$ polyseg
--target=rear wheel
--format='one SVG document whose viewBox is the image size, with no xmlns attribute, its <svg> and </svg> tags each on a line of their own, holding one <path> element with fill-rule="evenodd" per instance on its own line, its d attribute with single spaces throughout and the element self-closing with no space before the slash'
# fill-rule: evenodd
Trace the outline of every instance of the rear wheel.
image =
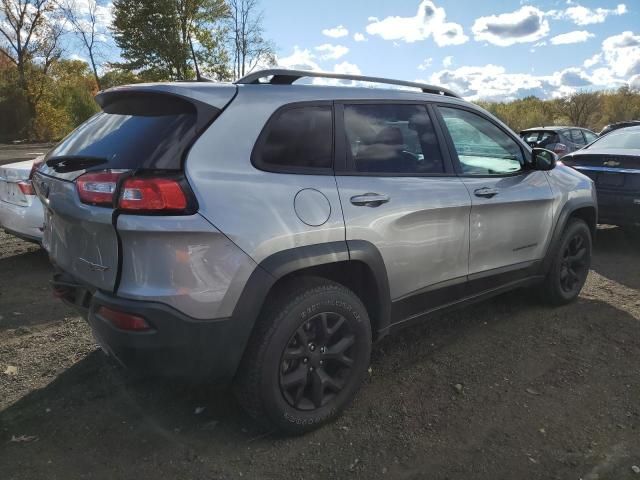
<svg viewBox="0 0 640 480">
<path fill-rule="evenodd" d="M 561 305 L 569 303 L 577 298 L 586 280 L 591 263 L 592 245 L 591 231 L 586 223 L 580 219 L 571 219 L 566 227 L 560 242 L 560 246 L 556 252 L 549 272 L 545 281 L 544 290 L 545 300 L 556 305 Z"/>
<path fill-rule="evenodd" d="M 289 283 L 279 296 L 268 305 L 251 338 L 236 380 L 236 393 L 241 404 L 253 418 L 269 427 L 292 434 L 299 434 L 311 430 L 336 417 L 351 401 L 360 387 L 368 369 L 371 347 L 371 328 L 366 309 L 356 295 L 342 285 L 324 279 L 311 277 L 296 279 L 295 284 Z"/>
</svg>

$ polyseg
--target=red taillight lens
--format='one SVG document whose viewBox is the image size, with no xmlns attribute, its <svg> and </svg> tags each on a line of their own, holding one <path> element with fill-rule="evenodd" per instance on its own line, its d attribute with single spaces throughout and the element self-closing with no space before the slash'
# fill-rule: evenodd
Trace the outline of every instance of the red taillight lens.
<svg viewBox="0 0 640 480">
<path fill-rule="evenodd" d="M 98 309 L 97 314 L 112 323 L 116 327 L 123 330 L 136 331 L 143 331 L 150 330 L 151 326 L 146 321 L 143 317 L 124 312 L 119 311 L 103 306 Z"/>
<path fill-rule="evenodd" d="M 121 192 L 119 202 L 119 208 L 123 210 L 148 211 L 182 211 L 186 209 L 188 204 L 187 197 L 181 185 L 177 180 L 164 178 L 129 178 L 124 181 Z"/>
<path fill-rule="evenodd" d="M 111 206 L 113 202 L 118 180 L 121 175 L 120 172 L 103 171 L 105 172 L 87 173 L 76 179 L 77 190 L 81 201 L 87 204 L 102 206 Z"/>
<path fill-rule="evenodd" d="M 30 180 L 26 180 L 28 181 L 21 181 L 17 183 L 17 185 L 21 192 L 25 195 L 35 195 L 35 191 L 32 184 Z"/>
<path fill-rule="evenodd" d="M 553 148 L 554 153 L 559 154 L 563 153 L 567 150 L 567 146 L 566 145 L 561 143 L 557 143 L 556 145 L 555 143 L 554 150 Z"/>
</svg>

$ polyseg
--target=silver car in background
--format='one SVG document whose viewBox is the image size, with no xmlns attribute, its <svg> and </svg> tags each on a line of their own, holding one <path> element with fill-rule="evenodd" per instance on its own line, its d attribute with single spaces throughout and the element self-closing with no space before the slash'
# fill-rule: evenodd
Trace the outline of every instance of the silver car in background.
<svg viewBox="0 0 640 480">
<path fill-rule="evenodd" d="M 31 178 L 36 160 L 28 160 L 0 166 L 0 227 L 8 233 L 29 241 L 38 243 L 42 240 L 43 220 L 43 210 L 41 202 L 37 197 L 32 185 Z"/>
</svg>

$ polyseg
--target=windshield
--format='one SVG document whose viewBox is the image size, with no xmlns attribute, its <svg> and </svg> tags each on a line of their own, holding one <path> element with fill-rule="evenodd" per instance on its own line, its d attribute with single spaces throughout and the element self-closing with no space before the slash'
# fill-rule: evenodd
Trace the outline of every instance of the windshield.
<svg viewBox="0 0 640 480">
<path fill-rule="evenodd" d="M 623 129 L 619 131 L 614 131 L 601 138 L 592 144 L 591 144 L 589 148 L 613 149 L 640 149 L 640 129 Z"/>
</svg>

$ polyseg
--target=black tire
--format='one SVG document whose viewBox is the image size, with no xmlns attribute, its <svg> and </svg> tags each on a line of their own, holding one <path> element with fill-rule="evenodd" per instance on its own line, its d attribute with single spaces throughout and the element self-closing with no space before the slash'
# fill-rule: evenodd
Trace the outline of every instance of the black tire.
<svg viewBox="0 0 640 480">
<path fill-rule="evenodd" d="M 279 289 L 279 294 L 268 302 L 248 344 L 236 378 L 234 389 L 239 402 L 251 417 L 268 428 L 288 434 L 301 434 L 314 429 L 336 417 L 352 401 L 367 373 L 370 359 L 372 337 L 370 321 L 365 307 L 354 293 L 342 285 L 322 278 L 305 277 L 298 278 Z"/>
<path fill-rule="evenodd" d="M 592 247 L 592 236 L 588 225 L 581 219 L 574 218 L 569 220 L 562 235 L 559 246 L 555 252 L 551 266 L 544 283 L 543 293 L 545 301 L 553 305 L 563 305 L 574 301 L 578 296 L 586 280 L 591 263 Z"/>
</svg>

